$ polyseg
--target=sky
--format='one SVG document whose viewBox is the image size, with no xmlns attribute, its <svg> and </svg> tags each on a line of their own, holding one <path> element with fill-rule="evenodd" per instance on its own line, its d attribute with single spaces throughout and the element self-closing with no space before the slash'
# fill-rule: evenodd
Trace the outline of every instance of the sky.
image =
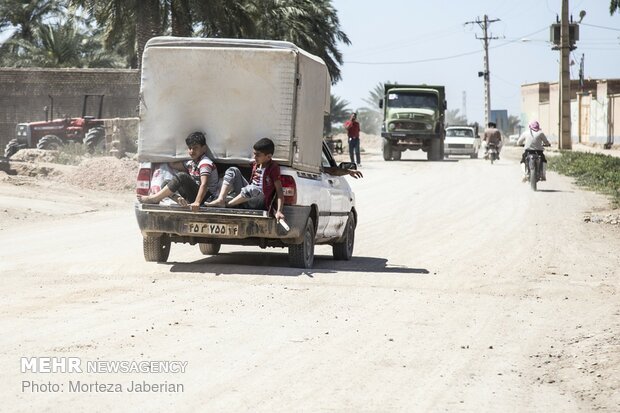
<svg viewBox="0 0 620 413">
<path fill-rule="evenodd" d="M 549 41 L 549 28 L 561 11 L 561 0 L 385 0 L 381 1 L 359 0 L 333 0 L 332 4 L 338 12 L 342 30 L 349 36 L 352 45 L 339 44 L 343 55 L 342 80 L 332 87 L 332 93 L 349 102 L 350 110 L 368 105 L 364 100 L 379 82 L 394 81 L 403 84 L 430 84 L 445 85 L 449 110 L 457 109 L 471 121 L 484 122 L 484 80 L 477 74 L 484 69 L 483 52 L 482 30 L 478 24 L 464 24 L 481 19 L 486 14 L 491 20 L 500 19 L 489 25 L 489 35 L 500 38 L 489 42 L 489 65 L 491 76 L 491 110 L 506 109 L 510 115 L 520 116 L 520 85 L 539 82 L 557 82 L 559 75 L 559 51 L 552 50 Z M 620 14 L 609 15 L 609 0 L 569 0 L 569 9 L 575 21 L 579 20 L 580 10 L 587 12 L 580 26 L 580 39 L 571 55 L 571 79 L 578 79 L 580 61 L 583 53 L 585 79 L 620 78 Z"/>
</svg>

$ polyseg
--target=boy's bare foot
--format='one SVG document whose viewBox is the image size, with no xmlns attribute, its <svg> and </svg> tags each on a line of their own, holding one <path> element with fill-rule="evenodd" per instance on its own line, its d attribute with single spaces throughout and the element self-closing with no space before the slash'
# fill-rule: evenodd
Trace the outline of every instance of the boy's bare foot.
<svg viewBox="0 0 620 413">
<path fill-rule="evenodd" d="M 225 207 L 226 205 L 225 199 L 216 199 L 210 202 L 206 203 L 205 202 L 205 206 L 210 207 Z"/>
<path fill-rule="evenodd" d="M 189 205 L 186 199 L 179 195 L 174 195 L 170 197 L 179 205 L 183 207 L 187 207 Z"/>
<path fill-rule="evenodd" d="M 155 199 L 153 198 L 155 197 L 149 196 L 137 195 L 138 202 L 145 204 L 155 204 L 159 203 L 159 201 Z"/>
</svg>

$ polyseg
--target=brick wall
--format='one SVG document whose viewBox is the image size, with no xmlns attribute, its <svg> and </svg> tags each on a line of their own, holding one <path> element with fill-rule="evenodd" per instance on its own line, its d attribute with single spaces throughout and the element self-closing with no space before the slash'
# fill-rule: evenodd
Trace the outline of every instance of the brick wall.
<svg viewBox="0 0 620 413">
<path fill-rule="evenodd" d="M 86 94 L 105 95 L 103 103 L 103 118 L 136 117 L 139 100 L 140 74 L 138 70 L 126 69 L 54 69 L 32 68 L 22 69 L 0 68 L 0 152 L 4 152 L 4 147 L 14 136 L 16 123 L 45 120 L 44 106 L 50 107 L 50 94 L 54 99 L 54 119 L 66 115 L 74 117 L 81 116 L 84 96 Z M 97 115 L 98 102 L 91 98 L 88 105 L 87 114 Z"/>
</svg>

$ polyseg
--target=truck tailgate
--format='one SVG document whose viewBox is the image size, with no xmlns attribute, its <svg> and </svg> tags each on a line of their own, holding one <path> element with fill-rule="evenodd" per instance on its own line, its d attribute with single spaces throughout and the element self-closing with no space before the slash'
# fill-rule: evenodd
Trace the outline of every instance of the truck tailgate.
<svg viewBox="0 0 620 413">
<path fill-rule="evenodd" d="M 259 210 L 228 208 L 213 208 L 201 207 L 198 212 L 191 212 L 188 208 L 175 205 L 160 205 L 136 203 L 135 210 L 139 226 L 143 234 L 167 233 L 180 236 L 213 239 L 218 239 L 222 241 L 249 238 L 267 238 L 292 240 L 301 238 L 303 229 L 310 212 L 310 207 L 294 206 L 284 206 L 283 211 L 290 229 L 286 231 L 274 218 L 268 215 L 267 211 Z"/>
</svg>

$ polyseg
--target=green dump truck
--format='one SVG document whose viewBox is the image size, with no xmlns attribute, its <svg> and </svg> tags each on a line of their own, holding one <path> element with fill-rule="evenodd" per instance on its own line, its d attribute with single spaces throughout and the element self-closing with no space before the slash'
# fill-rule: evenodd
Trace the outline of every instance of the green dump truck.
<svg viewBox="0 0 620 413">
<path fill-rule="evenodd" d="M 408 149 L 413 150 L 421 149 L 427 153 L 427 159 L 433 161 L 443 160 L 444 154 L 444 144 L 445 132 L 444 127 L 446 104 L 444 86 L 384 84 L 384 97 L 378 104 L 383 109 L 382 138 L 382 149 L 384 160 L 400 160 L 403 152 Z"/>
</svg>

